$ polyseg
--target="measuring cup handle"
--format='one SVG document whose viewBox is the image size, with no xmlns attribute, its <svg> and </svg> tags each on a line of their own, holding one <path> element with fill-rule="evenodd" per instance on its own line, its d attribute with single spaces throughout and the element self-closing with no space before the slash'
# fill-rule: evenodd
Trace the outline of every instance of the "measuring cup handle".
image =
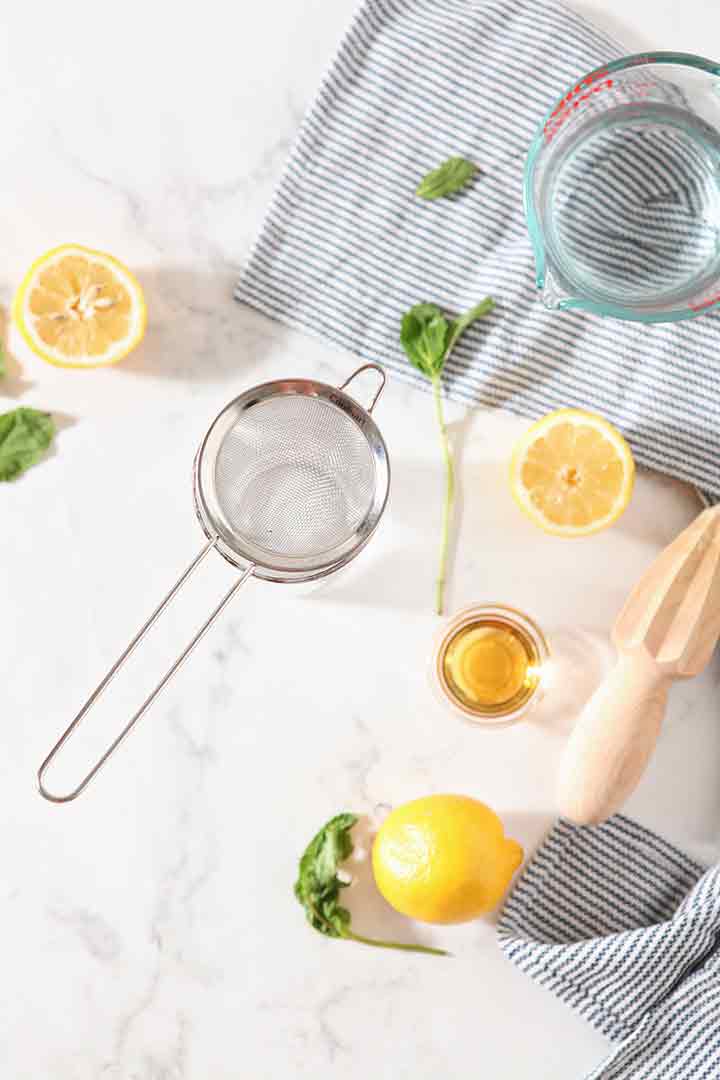
<svg viewBox="0 0 720 1080">
<path fill-rule="evenodd" d="M 49 791 L 44 782 L 44 774 L 60 750 L 76 729 L 132 653 L 209 552 L 215 545 L 215 541 L 211 539 L 181 575 L 172 588 L 133 638 L 122 654 L 90 696 L 44 760 L 38 771 L 37 780 L 40 793 L 47 800 L 56 803 L 63 803 L 71 801 L 78 797 L 112 755 L 178 670 L 239 589 L 252 574 L 255 568 L 252 563 L 231 587 L 154 689 L 118 735 L 78 785 L 67 794 L 59 795 Z"/>
<path fill-rule="evenodd" d="M 345 382 L 338 387 L 339 390 L 345 390 L 353 380 L 364 371 L 369 370 L 375 371 L 380 377 L 380 384 L 369 406 L 366 411 L 371 414 L 381 395 L 386 385 L 387 377 L 383 368 L 378 363 L 370 362 L 361 366 L 354 371 Z"/>
</svg>

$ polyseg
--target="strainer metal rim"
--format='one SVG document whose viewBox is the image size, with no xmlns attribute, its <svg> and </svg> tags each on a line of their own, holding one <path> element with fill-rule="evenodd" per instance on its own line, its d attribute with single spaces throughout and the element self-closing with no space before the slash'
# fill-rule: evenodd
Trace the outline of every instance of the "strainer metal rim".
<svg viewBox="0 0 720 1080">
<path fill-rule="evenodd" d="M 240 394 L 226 405 L 209 426 L 197 452 L 193 467 L 193 490 L 196 513 L 204 533 L 228 562 L 241 569 L 252 565 L 254 576 L 270 581 L 284 582 L 314 580 L 338 569 L 357 555 L 374 533 L 381 519 L 389 496 L 390 476 L 389 456 L 385 442 L 370 413 L 348 394 L 335 386 L 311 379 L 285 379 L 266 382 Z M 309 556 L 278 556 L 239 536 L 227 521 L 216 493 L 215 468 L 219 449 L 223 439 L 244 411 L 272 398 L 295 395 L 316 398 L 339 409 L 354 422 L 366 438 L 375 469 L 375 488 L 372 502 L 360 526 L 344 541 L 323 552 Z"/>
</svg>

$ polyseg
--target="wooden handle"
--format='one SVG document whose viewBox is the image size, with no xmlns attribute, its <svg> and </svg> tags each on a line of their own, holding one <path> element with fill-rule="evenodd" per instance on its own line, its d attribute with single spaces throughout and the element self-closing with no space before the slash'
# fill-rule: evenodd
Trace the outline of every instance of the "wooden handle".
<svg viewBox="0 0 720 1080">
<path fill-rule="evenodd" d="M 583 710 L 569 739 L 561 766 L 559 788 L 559 812 L 580 825 L 600 823 L 620 809 L 639 781 L 655 746 L 666 707 L 669 683 L 650 660 L 641 654 L 623 656 Z"/>
</svg>

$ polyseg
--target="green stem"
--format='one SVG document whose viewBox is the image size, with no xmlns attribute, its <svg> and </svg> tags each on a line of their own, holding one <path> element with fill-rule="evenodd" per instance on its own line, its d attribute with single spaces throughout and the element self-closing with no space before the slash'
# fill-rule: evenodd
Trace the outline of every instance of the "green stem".
<svg viewBox="0 0 720 1080">
<path fill-rule="evenodd" d="M 331 936 L 335 933 L 339 933 L 342 939 L 349 940 L 375 947 L 384 948 L 442 956 L 450 956 L 451 954 L 444 950 L 421 945 L 400 943 L 371 939 L 354 933 L 348 927 L 340 932 L 339 928 L 333 927 L 314 905 L 308 900 L 307 904 L 310 911 L 316 919 L 325 925 Z"/>
<path fill-rule="evenodd" d="M 448 558 L 450 525 L 453 505 L 455 481 L 453 460 L 443 413 L 442 388 L 440 374 L 432 376 L 432 381 L 437 421 L 439 426 L 441 445 L 446 471 L 446 488 L 443 512 L 441 537 L 440 556 L 436 589 L 436 611 L 438 615 L 443 614 L 444 606 L 444 595 Z"/>
<path fill-rule="evenodd" d="M 371 939 L 354 933 L 348 930 L 343 936 L 347 939 L 360 943 L 375 947 L 386 948 L 419 953 L 441 956 L 447 956 L 451 955 L 447 951 L 417 944 L 391 942 L 380 940 Z"/>
</svg>

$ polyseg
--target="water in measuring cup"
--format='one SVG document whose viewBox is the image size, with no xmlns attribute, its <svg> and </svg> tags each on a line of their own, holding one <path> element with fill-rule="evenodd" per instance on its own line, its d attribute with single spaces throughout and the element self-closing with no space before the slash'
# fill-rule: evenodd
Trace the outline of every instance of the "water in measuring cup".
<svg viewBox="0 0 720 1080">
<path fill-rule="evenodd" d="M 572 289 L 595 300 L 626 304 L 660 301 L 681 304 L 720 278 L 720 135 L 702 120 L 682 108 L 664 103 L 647 103 L 639 107 L 611 109 L 581 127 L 546 180 L 544 200 L 547 232 L 554 259 Z"/>
</svg>

